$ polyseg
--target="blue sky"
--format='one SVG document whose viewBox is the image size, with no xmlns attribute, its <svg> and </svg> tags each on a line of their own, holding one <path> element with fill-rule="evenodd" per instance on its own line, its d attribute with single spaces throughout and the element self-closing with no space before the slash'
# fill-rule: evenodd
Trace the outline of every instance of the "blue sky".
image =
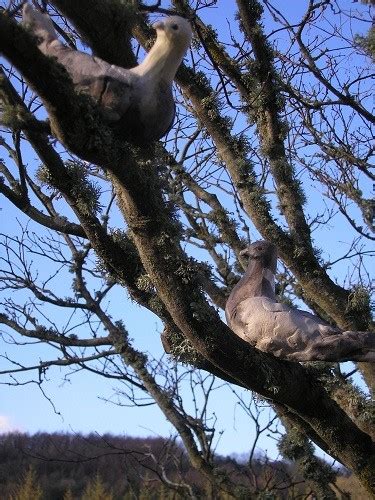
<svg viewBox="0 0 375 500">
<path fill-rule="evenodd" d="M 118 406 L 113 403 L 116 399 L 113 395 L 119 387 L 115 382 L 83 371 L 71 375 L 65 381 L 63 369 L 53 368 L 48 373 L 48 379 L 43 385 L 44 395 L 36 384 L 29 384 L 15 387 L 0 384 L 0 431 L 17 430 L 33 433 L 40 431 L 96 432 L 101 433 L 126 434 L 136 436 L 166 435 L 175 433 L 156 406 L 140 407 Z M 236 453 L 240 454 L 249 452 L 254 436 L 254 427 L 249 417 L 241 408 L 229 387 L 223 387 L 212 394 L 209 407 L 213 420 L 217 418 L 217 437 L 224 431 L 219 440 L 217 449 L 219 453 L 225 454 Z M 123 319 L 137 348 L 150 353 L 157 358 L 163 353 L 159 338 L 162 327 L 157 317 L 124 299 L 127 293 L 119 290 L 112 294 L 111 305 L 115 319 Z M 12 234 L 18 231 L 16 220 L 26 223 L 27 219 L 2 198 L 1 202 L 0 221 L 1 232 Z M 51 350 L 44 351 L 39 345 L 26 348 L 3 345 L 2 351 L 12 355 L 17 350 L 17 356 L 22 351 L 21 357 L 28 363 L 33 364 L 42 359 L 51 359 Z M 218 8 L 210 10 L 210 18 L 204 19 L 228 34 L 227 16 L 230 20 L 234 10 L 224 10 L 235 3 L 223 0 L 218 3 Z M 346 224 L 335 221 L 318 237 L 322 240 L 328 238 L 345 243 Z M 280 1 L 275 3 L 289 16 L 299 19 L 306 6 L 306 1 Z M 260 440 L 259 446 L 275 457 L 277 453 L 274 436 Z M 307 193 L 311 210 L 321 203 L 321 195 L 312 187 Z M 339 245 L 328 250 L 332 256 L 341 253 L 343 248 Z M 39 232 L 37 225 L 30 221 L 28 230 Z M 349 9 L 353 7 L 352 1 L 344 1 L 339 3 Z M 337 267 L 335 271 L 339 276 L 346 272 L 345 268 Z M 192 400 L 189 391 L 185 386 L 187 404 Z M 267 421 L 268 409 L 264 409 L 262 423 Z M 48 272 L 41 263 L 39 273 Z M 248 401 L 251 395 L 239 390 Z M 31 163 L 34 159 L 30 156 L 27 161 Z M 0 369 L 4 362 L 0 358 Z M 37 268 L 38 263 L 33 256 Z M 266 22 L 270 21 L 267 15 Z"/>
<path fill-rule="evenodd" d="M 140 407 L 132 407 L 124 398 L 120 398 L 121 404 L 130 406 L 119 406 L 115 404 L 119 399 L 116 394 L 122 387 L 114 381 L 83 371 L 67 376 L 63 369 L 55 367 L 49 369 L 47 377 L 40 388 L 35 382 L 14 386 L 0 385 L 0 432 L 15 430 L 32 433 L 43 431 L 50 432 L 58 431 L 80 433 L 97 432 L 101 434 L 107 433 L 137 436 L 167 436 L 176 434 L 173 427 L 168 423 L 156 405 Z M 242 454 L 248 452 L 252 444 L 254 429 L 247 416 L 238 403 L 228 385 L 213 392 L 210 398 L 209 409 L 210 421 L 216 420 L 217 452 L 224 454 Z M 164 354 L 159 338 L 161 331 L 161 324 L 156 316 L 125 299 L 126 292 L 119 288 L 110 300 L 126 306 L 123 311 L 116 305 L 111 309 L 114 317 L 123 319 L 136 348 L 148 353 L 152 357 L 158 358 Z M 3 344 L 0 351 L 26 365 L 36 364 L 39 360 L 53 359 L 54 351 L 39 344 L 27 347 L 7 345 Z M 27 218 L 15 210 L 8 201 L 2 200 L 0 214 L 1 232 L 14 234 L 16 218 L 21 223 L 28 223 Z M 268 450 L 273 456 L 277 455 L 274 439 L 261 439 L 259 447 L 264 451 Z M 42 261 L 39 265 L 34 255 L 32 259 L 40 277 L 50 272 Z M 191 407 L 192 399 L 188 384 L 182 390 L 186 397 L 186 405 Z M 66 320 L 65 311 L 60 311 L 61 319 L 53 313 L 53 321 L 64 323 Z M 38 226 L 31 221 L 27 224 L 30 232 L 39 231 Z M 238 394 L 250 402 L 250 393 L 238 389 Z M 30 380 L 30 374 L 17 376 L 21 382 Z M 5 365 L 4 360 L 0 358 L 0 371 Z M 269 409 L 264 408 L 263 413 L 268 419 Z M 222 382 L 217 380 L 216 385 L 221 386 Z M 32 379 L 38 378 L 34 372 Z M 63 291 L 59 290 L 60 295 L 64 295 Z"/>
</svg>

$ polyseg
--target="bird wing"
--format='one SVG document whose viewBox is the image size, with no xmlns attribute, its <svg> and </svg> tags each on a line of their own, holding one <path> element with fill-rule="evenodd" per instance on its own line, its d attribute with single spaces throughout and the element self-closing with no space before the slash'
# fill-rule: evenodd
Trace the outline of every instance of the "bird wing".
<svg viewBox="0 0 375 500">
<path fill-rule="evenodd" d="M 132 101 L 136 86 L 137 76 L 124 69 L 120 71 L 114 66 L 109 64 L 97 57 L 78 51 L 73 50 L 58 41 L 52 43 L 48 50 L 47 54 L 56 57 L 58 62 L 63 65 L 70 75 L 77 91 L 88 94 L 98 103 L 105 118 L 110 121 L 117 121 L 126 113 Z"/>
<path fill-rule="evenodd" d="M 232 317 L 230 325 L 235 333 L 261 350 L 273 353 L 274 355 L 288 359 L 293 353 L 299 352 L 303 358 L 305 351 L 309 349 L 309 345 L 323 338 L 338 334 L 339 330 L 332 328 L 317 317 L 307 312 L 292 308 L 285 304 L 273 301 L 267 297 L 254 297 L 243 300 L 236 308 L 236 312 Z"/>
<path fill-rule="evenodd" d="M 273 312 L 290 312 L 291 310 L 290 306 L 289 306 L 285 304 L 270 300 L 270 299 L 263 297 L 261 303 L 263 308 L 268 311 Z"/>
<path fill-rule="evenodd" d="M 68 47 L 59 41 L 51 20 L 49 16 L 33 9 L 30 4 L 25 3 L 23 10 L 23 23 L 32 29 L 33 33 L 38 36 L 38 46 L 44 54 L 55 58 L 68 72 L 74 84 L 76 90 L 90 95 L 99 105 L 104 117 L 109 121 L 117 121 L 128 109 L 133 98 L 140 77 L 126 69 L 111 65 L 97 57 Z"/>
</svg>

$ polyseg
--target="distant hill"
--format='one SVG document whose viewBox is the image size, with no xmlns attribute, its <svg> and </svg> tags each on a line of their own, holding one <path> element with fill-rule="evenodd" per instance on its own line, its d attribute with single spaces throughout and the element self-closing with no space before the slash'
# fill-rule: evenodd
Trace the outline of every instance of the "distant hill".
<svg viewBox="0 0 375 500">
<path fill-rule="evenodd" d="M 34 435 L 11 433 L 0 436 L 0 500 L 125 500 L 129 499 L 160 500 L 191 498 L 192 494 L 199 498 L 216 498 L 224 500 L 228 497 L 224 494 L 212 491 L 203 476 L 190 466 L 184 450 L 178 441 L 152 437 L 146 438 L 95 434 L 83 435 L 79 434 L 39 433 Z M 261 498 L 295 498 L 312 492 L 295 471 L 293 465 L 282 461 L 268 461 L 260 458 L 253 461 L 251 468 L 228 457 L 216 456 L 214 460 L 219 473 L 229 476 L 238 487 L 238 498 L 256 498 L 263 491 Z M 27 489 L 32 490 L 30 497 L 23 493 Z"/>
</svg>

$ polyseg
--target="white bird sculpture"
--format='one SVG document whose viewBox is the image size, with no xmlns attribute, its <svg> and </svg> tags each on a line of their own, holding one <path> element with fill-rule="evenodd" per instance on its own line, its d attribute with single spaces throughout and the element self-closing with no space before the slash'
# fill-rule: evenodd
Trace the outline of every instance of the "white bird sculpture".
<svg viewBox="0 0 375 500">
<path fill-rule="evenodd" d="M 95 56 L 72 49 L 59 41 L 52 22 L 49 16 L 33 9 L 27 2 L 23 8 L 23 23 L 37 36 L 39 49 L 46 55 L 54 57 L 63 65 L 70 75 L 77 91 L 89 94 L 97 103 L 104 119 L 125 139 L 138 144 L 142 144 L 159 139 L 167 133 L 173 124 L 175 107 L 172 90 L 172 83 L 178 68 L 191 42 L 192 34 L 190 23 L 184 18 L 177 16 L 167 17 L 153 25 L 157 33 L 156 41 L 142 62 L 136 67 L 128 69 L 113 65 Z"/>
<path fill-rule="evenodd" d="M 277 302 L 275 294 L 275 277 L 277 258 L 276 246 L 266 241 L 259 241 L 252 244 L 240 253 L 249 257 L 248 267 L 244 275 L 233 289 L 228 299 L 225 310 L 227 322 L 234 333 L 258 349 L 291 361 L 364 361 L 375 362 L 375 334 L 370 332 L 360 332 L 342 331 L 331 326 L 313 314 L 294 308 L 282 303 Z"/>
</svg>

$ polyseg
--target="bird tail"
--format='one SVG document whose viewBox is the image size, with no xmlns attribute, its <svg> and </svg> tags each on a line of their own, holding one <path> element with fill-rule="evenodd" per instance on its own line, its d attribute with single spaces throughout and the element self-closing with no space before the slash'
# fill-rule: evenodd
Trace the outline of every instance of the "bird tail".
<svg viewBox="0 0 375 500">
<path fill-rule="evenodd" d="M 23 24 L 31 29 L 34 34 L 38 37 L 38 45 L 41 50 L 46 53 L 48 45 L 53 41 L 57 39 L 57 35 L 52 22 L 49 16 L 39 11 L 33 9 L 31 5 L 25 2 L 23 9 Z"/>
<path fill-rule="evenodd" d="M 289 358 L 297 361 L 318 361 L 341 362 L 348 361 L 375 362 L 375 333 L 369 332 L 345 331 L 345 332 L 329 335 L 319 339 L 309 345 L 308 349 L 300 353 Z"/>
<path fill-rule="evenodd" d="M 350 360 L 357 361 L 375 362 L 375 333 L 371 332 L 344 331 L 342 335 L 347 340 L 348 344 L 352 343 L 353 345 L 357 344 L 357 353 L 355 349 L 351 352 Z"/>
</svg>

